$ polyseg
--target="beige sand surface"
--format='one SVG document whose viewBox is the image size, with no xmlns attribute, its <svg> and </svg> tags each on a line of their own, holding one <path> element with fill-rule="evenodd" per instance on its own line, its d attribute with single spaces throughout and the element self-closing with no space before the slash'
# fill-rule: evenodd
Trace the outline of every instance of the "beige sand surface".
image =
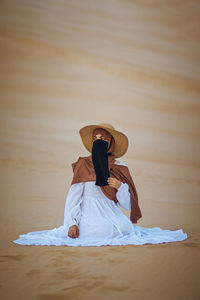
<svg viewBox="0 0 200 300">
<path fill-rule="evenodd" d="M 199 63 L 200 5 L 198 0 L 194 1 L 129 1 L 125 0 L 33 1 L 1 1 L 0 6 L 0 51 L 1 129 L 0 146 L 1 180 L 1 225 L 0 262 L 1 272 L 0 285 L 1 299 L 34 299 L 51 300 L 76 299 L 173 300 L 199 300 L 200 224 L 199 220 L 200 196 L 200 104 Z M 21 234 L 37 230 L 51 229 L 62 225 L 65 201 L 72 177 L 71 163 L 79 157 L 90 154 L 82 146 L 78 131 L 81 126 L 99 122 L 109 122 L 129 136 L 129 150 L 121 160 L 128 164 L 138 192 L 143 217 L 139 220 L 138 225 L 146 227 L 159 227 L 173 230 L 181 228 L 188 234 L 188 239 L 182 242 L 139 246 L 75 247 L 21 246 L 11 242 Z M 130 212 L 123 211 L 128 217 Z"/>
</svg>

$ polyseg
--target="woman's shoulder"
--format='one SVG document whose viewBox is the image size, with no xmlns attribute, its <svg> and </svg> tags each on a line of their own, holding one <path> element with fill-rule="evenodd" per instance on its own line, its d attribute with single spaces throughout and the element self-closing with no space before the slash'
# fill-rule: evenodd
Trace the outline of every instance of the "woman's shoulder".
<svg viewBox="0 0 200 300">
<path fill-rule="evenodd" d="M 126 164 L 121 161 L 115 159 L 115 164 L 124 166 L 128 166 Z"/>
<path fill-rule="evenodd" d="M 90 156 L 85 156 L 83 157 L 79 156 L 76 161 L 75 160 L 72 164 L 73 169 L 77 164 L 80 164 L 89 160 Z"/>
</svg>

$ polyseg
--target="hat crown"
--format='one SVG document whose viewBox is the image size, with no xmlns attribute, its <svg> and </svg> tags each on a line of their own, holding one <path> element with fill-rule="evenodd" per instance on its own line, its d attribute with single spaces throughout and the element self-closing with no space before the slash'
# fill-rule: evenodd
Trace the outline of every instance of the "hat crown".
<svg viewBox="0 0 200 300">
<path fill-rule="evenodd" d="M 111 124 L 107 123 L 101 123 L 97 125 L 100 126 L 106 127 L 110 129 L 115 130 L 115 129 Z"/>
</svg>

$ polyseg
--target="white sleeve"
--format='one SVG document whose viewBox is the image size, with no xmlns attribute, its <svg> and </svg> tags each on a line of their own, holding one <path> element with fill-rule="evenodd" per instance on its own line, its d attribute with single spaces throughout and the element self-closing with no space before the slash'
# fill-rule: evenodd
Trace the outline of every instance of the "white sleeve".
<svg viewBox="0 0 200 300">
<path fill-rule="evenodd" d="M 72 184 L 69 189 L 66 201 L 64 215 L 64 226 L 67 225 L 69 226 L 76 225 L 78 226 L 81 216 L 81 207 L 80 207 L 82 200 L 82 196 L 84 188 L 84 182 L 82 182 L 80 183 Z"/>
<path fill-rule="evenodd" d="M 118 202 L 119 200 L 119 205 L 123 208 L 127 210 L 130 210 L 131 208 L 131 200 L 130 196 L 129 187 L 127 183 L 123 183 L 122 181 L 120 188 L 117 191 L 116 195 Z"/>
</svg>

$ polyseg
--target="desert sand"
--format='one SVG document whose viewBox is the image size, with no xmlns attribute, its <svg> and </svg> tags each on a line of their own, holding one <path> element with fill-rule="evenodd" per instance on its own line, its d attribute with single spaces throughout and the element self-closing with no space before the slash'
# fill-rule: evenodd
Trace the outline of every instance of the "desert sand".
<svg viewBox="0 0 200 300">
<path fill-rule="evenodd" d="M 132 1 L 124 0 L 32 1 L 0 1 L 0 36 L 1 134 L 0 140 L 1 186 L 1 229 L 0 258 L 1 274 L 0 283 L 1 299 L 37 299 L 41 300 L 84 299 L 169 300 L 199 299 L 200 225 L 199 219 L 200 197 L 200 109 L 199 98 L 200 92 L 199 73 L 200 1 Z M 182 228 L 189 238 L 182 242 L 135 246 L 75 247 L 37 246 L 23 246 L 12 243 L 19 234 L 58 227 L 63 224 L 64 207 L 72 176 L 71 164 L 80 156 L 89 155 L 82 144 L 78 131 L 82 126 L 106 121 L 129 137 L 129 150 L 120 160 L 128 165 L 137 189 L 142 216 L 137 225 L 145 227 L 158 227 L 174 230 Z M 122 210 L 129 218 L 129 211 Z"/>
</svg>

